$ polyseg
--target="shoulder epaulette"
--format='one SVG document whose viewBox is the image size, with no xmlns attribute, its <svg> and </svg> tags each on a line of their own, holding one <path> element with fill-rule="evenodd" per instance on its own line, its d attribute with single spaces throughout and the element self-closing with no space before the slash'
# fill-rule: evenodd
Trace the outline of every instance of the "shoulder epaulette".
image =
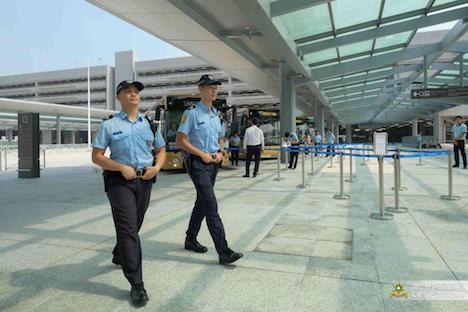
<svg viewBox="0 0 468 312">
<path fill-rule="evenodd" d="M 109 115 L 108 117 L 101 119 L 104 121 L 111 119 L 115 116 L 112 115 Z"/>
</svg>

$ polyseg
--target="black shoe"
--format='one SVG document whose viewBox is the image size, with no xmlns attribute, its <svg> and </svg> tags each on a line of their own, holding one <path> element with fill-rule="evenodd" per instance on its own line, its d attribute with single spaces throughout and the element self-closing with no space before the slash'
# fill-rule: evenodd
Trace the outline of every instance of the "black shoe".
<svg viewBox="0 0 468 312">
<path fill-rule="evenodd" d="M 453 168 L 458 168 L 460 166 L 456 164 L 451 167 Z"/>
<path fill-rule="evenodd" d="M 256 177 L 257 175 L 257 173 L 253 173 L 253 177 Z"/>
<path fill-rule="evenodd" d="M 144 306 L 149 299 L 145 290 L 144 287 L 143 283 L 141 284 L 133 285 L 131 289 L 130 298 L 131 296 L 131 301 L 134 306 Z"/>
<path fill-rule="evenodd" d="M 246 174 L 243 175 L 243 177 L 250 177 L 250 175 L 246 173 Z"/>
<path fill-rule="evenodd" d="M 186 238 L 185 243 L 185 248 L 186 250 L 190 250 L 199 253 L 206 253 L 208 250 L 205 246 L 201 245 L 196 239 L 192 239 Z"/>
<path fill-rule="evenodd" d="M 229 264 L 234 262 L 243 257 L 243 255 L 244 254 L 235 252 L 229 248 L 227 248 L 226 251 L 219 255 L 219 263 L 222 264 Z"/>
<path fill-rule="evenodd" d="M 463 169 L 467 169 L 467 165 L 465 165 L 464 164 Z"/>
<path fill-rule="evenodd" d="M 115 255 L 113 255 L 112 262 L 113 264 L 117 265 L 121 265 L 120 257 Z"/>
</svg>

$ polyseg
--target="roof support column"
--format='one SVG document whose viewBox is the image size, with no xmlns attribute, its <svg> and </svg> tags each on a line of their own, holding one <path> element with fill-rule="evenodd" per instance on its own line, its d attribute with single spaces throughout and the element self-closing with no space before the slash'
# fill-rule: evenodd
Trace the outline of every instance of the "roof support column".
<svg viewBox="0 0 468 312">
<path fill-rule="evenodd" d="M 61 116 L 57 116 L 56 123 L 56 144 L 61 144 Z"/>
<path fill-rule="evenodd" d="M 418 119 L 414 119 L 412 122 L 412 136 L 417 136 L 418 134 Z"/>
<path fill-rule="evenodd" d="M 320 135 L 324 138 L 324 111 L 323 107 L 320 103 L 316 102 L 315 115 L 315 128 L 320 131 Z"/>
<path fill-rule="evenodd" d="M 423 78 L 424 88 L 427 88 L 428 86 L 428 59 L 427 55 L 424 55 L 423 60 Z"/>
<path fill-rule="evenodd" d="M 433 135 L 434 141 L 436 144 L 439 143 L 445 143 L 443 139 L 442 141 L 443 135 L 442 126 L 441 120 L 440 113 L 436 113 L 434 114 L 433 115 Z"/>
<path fill-rule="evenodd" d="M 280 131 L 282 136 L 287 132 L 294 132 L 296 128 L 296 93 L 294 81 L 290 76 L 292 73 L 287 63 L 285 62 L 280 62 L 279 65 L 280 87 L 281 94 L 280 95 Z"/>
<path fill-rule="evenodd" d="M 459 83 L 462 88 L 463 86 L 464 74 L 464 70 L 463 65 L 464 67 L 464 63 L 463 56 L 464 58 L 464 53 L 460 53 L 459 56 Z"/>
<path fill-rule="evenodd" d="M 347 125 L 346 128 L 346 143 L 351 144 L 352 142 L 352 127 L 351 125 Z"/>
</svg>

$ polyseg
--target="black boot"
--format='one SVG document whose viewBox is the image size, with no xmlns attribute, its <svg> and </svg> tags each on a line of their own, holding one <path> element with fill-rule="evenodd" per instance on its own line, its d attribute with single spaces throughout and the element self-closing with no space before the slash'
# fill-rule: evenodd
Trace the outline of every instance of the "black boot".
<svg viewBox="0 0 468 312">
<path fill-rule="evenodd" d="M 219 263 L 222 264 L 229 264 L 234 262 L 243 257 L 243 255 L 244 254 L 235 252 L 229 248 L 227 248 L 223 253 L 219 254 Z"/>
<path fill-rule="evenodd" d="M 190 250 L 199 253 L 205 253 L 209 250 L 204 246 L 202 245 L 195 239 L 197 238 L 192 238 L 186 237 L 185 244 L 185 248 L 186 250 Z"/>
<path fill-rule="evenodd" d="M 132 304 L 135 306 L 144 306 L 149 299 L 145 290 L 144 287 L 143 283 L 135 285 L 132 286 L 130 295 Z"/>
</svg>

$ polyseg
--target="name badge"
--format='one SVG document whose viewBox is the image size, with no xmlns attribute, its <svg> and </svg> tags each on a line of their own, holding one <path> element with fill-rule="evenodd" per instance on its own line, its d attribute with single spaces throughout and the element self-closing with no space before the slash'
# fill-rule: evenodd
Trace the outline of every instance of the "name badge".
<svg viewBox="0 0 468 312">
<path fill-rule="evenodd" d="M 124 133 L 121 131 L 116 131 L 118 132 L 113 132 L 112 135 L 116 135 Z"/>
<path fill-rule="evenodd" d="M 205 122 L 200 122 L 196 124 L 199 126 L 205 124 Z"/>
</svg>

